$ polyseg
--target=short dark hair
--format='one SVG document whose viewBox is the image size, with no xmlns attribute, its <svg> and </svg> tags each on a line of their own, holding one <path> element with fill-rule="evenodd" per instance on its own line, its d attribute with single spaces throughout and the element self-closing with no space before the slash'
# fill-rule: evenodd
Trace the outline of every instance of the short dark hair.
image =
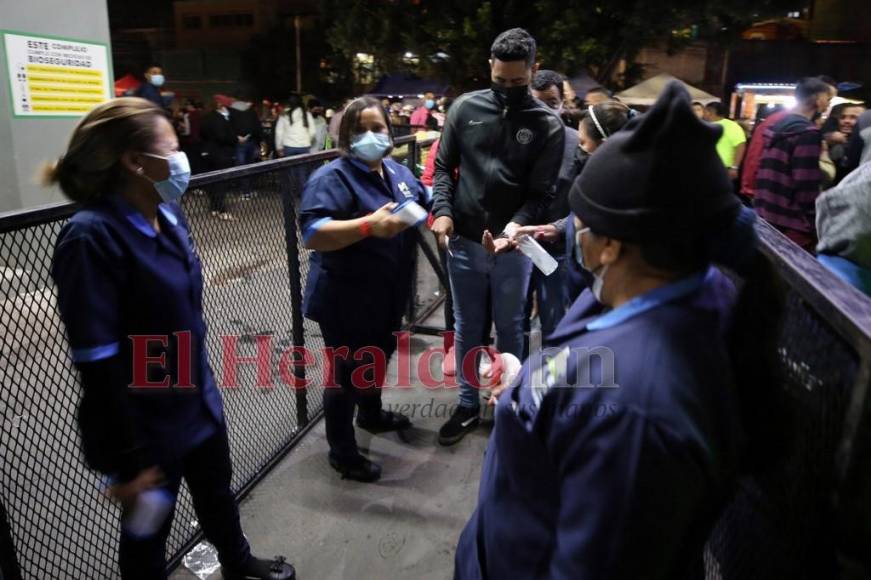
<svg viewBox="0 0 871 580">
<path fill-rule="evenodd" d="M 491 47 L 491 57 L 505 62 L 516 61 L 524 61 L 529 68 L 534 64 L 536 56 L 536 43 L 533 37 L 525 30 L 521 28 L 514 28 L 503 32 L 497 36 Z"/>
<path fill-rule="evenodd" d="M 830 94 L 835 86 L 817 77 L 804 77 L 796 84 L 795 91 L 796 99 L 800 102 L 805 102 L 814 97 L 820 94 Z"/>
<path fill-rule="evenodd" d="M 837 89 L 837 81 L 832 77 L 828 75 L 819 75 L 816 77 L 825 83 Z"/>
<path fill-rule="evenodd" d="M 705 108 L 720 117 L 727 117 L 729 112 L 726 106 L 721 102 L 715 101 L 707 104 Z"/>
<path fill-rule="evenodd" d="M 702 103 L 698 101 L 693 101 L 691 106 L 694 107 L 700 107 L 705 108 L 705 105 Z"/>
<path fill-rule="evenodd" d="M 597 93 L 602 94 L 610 98 L 611 94 L 607 89 L 601 86 L 596 86 L 589 89 L 585 94 L 585 96 L 593 93 Z"/>
<path fill-rule="evenodd" d="M 561 99 L 564 99 L 564 85 L 563 87 L 564 77 L 560 74 L 551 70 L 539 70 L 535 75 L 532 82 L 531 89 L 538 91 L 543 91 L 548 89 L 552 86 L 556 86 L 558 90 Z"/>
<path fill-rule="evenodd" d="M 339 130 L 338 148 L 344 154 L 350 153 L 352 137 L 359 132 L 360 117 L 363 110 L 374 107 L 380 112 L 388 129 L 390 136 L 392 142 L 393 138 L 393 130 L 389 115 L 385 114 L 384 110 L 379 99 L 369 96 L 363 96 L 352 101 L 344 110 L 341 120 Z"/>
</svg>

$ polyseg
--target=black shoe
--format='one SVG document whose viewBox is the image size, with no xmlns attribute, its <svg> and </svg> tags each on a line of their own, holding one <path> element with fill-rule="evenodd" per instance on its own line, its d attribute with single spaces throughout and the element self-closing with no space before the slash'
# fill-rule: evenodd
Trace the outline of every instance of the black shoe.
<svg viewBox="0 0 871 580">
<path fill-rule="evenodd" d="M 356 424 L 360 428 L 376 434 L 390 431 L 403 430 L 411 427 L 411 422 L 409 418 L 401 414 L 388 411 L 381 410 L 378 415 L 373 418 L 366 417 L 362 414 L 358 413 Z"/>
<path fill-rule="evenodd" d="M 331 454 L 329 457 L 330 466 L 342 475 L 342 479 L 348 479 L 366 483 L 377 481 L 381 475 L 381 467 L 377 464 L 360 455 L 352 460 L 346 461 L 340 461 Z"/>
<path fill-rule="evenodd" d="M 294 567 L 287 563 L 284 556 L 277 556 L 271 560 L 257 558 L 252 556 L 247 564 L 242 570 L 236 571 L 230 571 L 222 568 L 222 575 L 225 580 L 295 580 L 296 576 Z"/>
<path fill-rule="evenodd" d="M 441 445 L 448 446 L 455 444 L 462 440 L 467 434 L 475 429 L 481 420 L 479 416 L 480 410 L 478 407 L 473 408 L 458 406 L 455 410 L 450 418 L 440 429 L 438 440 Z"/>
</svg>

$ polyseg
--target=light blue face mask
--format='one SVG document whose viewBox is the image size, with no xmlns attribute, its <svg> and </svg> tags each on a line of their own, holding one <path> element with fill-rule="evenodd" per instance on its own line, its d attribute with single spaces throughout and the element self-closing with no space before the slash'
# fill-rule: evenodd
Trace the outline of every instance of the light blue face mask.
<svg viewBox="0 0 871 580">
<path fill-rule="evenodd" d="M 154 187 L 164 202 L 171 202 L 177 200 L 182 197 L 188 186 L 191 176 L 191 172 L 188 158 L 184 152 L 176 152 L 168 156 L 161 156 L 149 153 L 143 153 L 146 155 L 154 158 L 166 160 L 168 162 L 170 174 L 167 179 L 160 181 L 154 181 L 146 176 L 144 176 L 152 182 Z"/>
<path fill-rule="evenodd" d="M 367 132 L 354 136 L 351 141 L 351 153 L 360 160 L 370 163 L 383 159 L 393 147 L 389 135 L 382 133 L 375 133 L 371 131 Z"/>
<path fill-rule="evenodd" d="M 157 87 L 161 87 L 165 83 L 165 79 L 164 75 L 160 74 L 153 74 L 150 78 L 150 82 L 153 86 Z"/>
<path fill-rule="evenodd" d="M 607 273 L 608 265 L 603 265 L 596 269 L 602 273 L 598 274 L 595 271 L 591 270 L 585 265 L 581 241 L 583 234 L 589 232 L 591 228 L 587 227 L 576 232 L 574 249 L 575 258 L 580 268 L 589 274 L 593 279 L 593 283 L 591 286 L 591 290 L 597 301 L 601 302 L 605 274 Z"/>
<path fill-rule="evenodd" d="M 435 106 L 435 101 L 431 99 L 427 99 L 424 103 L 425 108 L 432 110 Z"/>
</svg>

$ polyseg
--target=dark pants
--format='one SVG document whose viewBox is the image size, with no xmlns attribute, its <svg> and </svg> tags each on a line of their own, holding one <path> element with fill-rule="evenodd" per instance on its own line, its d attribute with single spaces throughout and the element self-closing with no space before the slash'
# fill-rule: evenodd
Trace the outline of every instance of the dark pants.
<svg viewBox="0 0 871 580">
<path fill-rule="evenodd" d="M 210 210 L 222 213 L 226 211 L 226 201 L 228 186 L 227 182 L 221 181 L 208 186 L 207 192 L 210 204 Z M 234 166 L 235 160 L 231 153 L 230 155 L 215 155 L 213 154 L 208 156 L 209 164 L 209 170 L 213 171 L 227 169 Z"/>
<path fill-rule="evenodd" d="M 293 183 L 294 191 L 296 191 L 297 195 L 301 195 L 302 190 L 306 182 L 310 169 L 303 165 L 298 165 L 290 168 L 290 176 Z M 290 147 L 283 147 L 283 157 L 290 157 L 302 155 L 310 153 L 310 148 Z"/>
<path fill-rule="evenodd" d="M 246 564 L 251 555 L 249 545 L 242 533 L 237 505 L 230 487 L 232 470 L 226 430 L 222 427 L 219 432 L 198 446 L 181 459 L 160 466 L 166 477 L 168 490 L 177 496 L 182 477 L 187 482 L 199 522 L 206 537 L 217 549 L 222 566 L 231 570 L 238 570 Z M 147 539 L 135 539 L 122 532 L 119 549 L 119 563 L 123 579 L 149 580 L 166 577 L 165 563 L 166 541 L 171 529 L 172 513 L 161 529 L 154 537 Z"/>
<path fill-rule="evenodd" d="M 237 166 L 252 164 L 260 161 L 260 150 L 259 143 L 250 141 L 236 145 L 236 155 L 235 160 Z M 242 178 L 241 186 L 243 194 L 248 198 L 252 194 L 253 186 L 253 181 L 251 177 Z"/>
<path fill-rule="evenodd" d="M 530 319 L 533 307 L 533 295 L 537 295 L 538 305 L 538 313 L 542 340 L 554 332 L 558 324 L 571 305 L 571 301 L 568 284 L 566 278 L 566 258 L 563 254 L 554 256 L 558 263 L 558 268 L 549 276 L 545 276 L 538 268 L 533 268 L 527 297 L 526 314 L 524 320 L 524 361 L 530 354 L 529 340 L 530 342 L 531 323 Z"/>
<path fill-rule="evenodd" d="M 381 388 L 384 384 L 385 378 L 384 373 L 378 373 L 373 377 L 371 371 L 365 374 L 364 380 L 374 379 L 375 386 L 366 387 L 362 384 L 354 384 L 354 371 L 375 361 L 368 354 L 358 361 L 354 360 L 354 353 L 364 347 L 376 347 L 384 353 L 384 360 L 388 363 L 395 349 L 395 338 L 390 329 L 379 332 L 353 333 L 340 323 L 325 324 L 321 322 L 320 326 L 325 345 L 329 348 L 338 349 L 344 347 L 348 348 L 347 360 L 338 357 L 334 358 L 335 364 L 332 369 L 335 387 L 329 386 L 324 389 L 324 412 L 327 438 L 330 448 L 330 454 L 341 462 L 355 458 L 359 453 L 356 442 L 353 423 L 355 404 L 363 417 L 378 417 L 381 409 Z"/>
<path fill-rule="evenodd" d="M 241 143 L 236 146 L 236 165 L 245 165 L 255 163 L 260 160 L 260 150 L 259 143 L 250 140 L 244 143 Z"/>
</svg>

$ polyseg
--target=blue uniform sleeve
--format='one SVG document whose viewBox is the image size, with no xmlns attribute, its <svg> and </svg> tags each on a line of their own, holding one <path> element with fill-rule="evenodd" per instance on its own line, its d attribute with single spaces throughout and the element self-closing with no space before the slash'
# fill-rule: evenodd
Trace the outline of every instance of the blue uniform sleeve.
<svg viewBox="0 0 871 580">
<path fill-rule="evenodd" d="M 122 336 L 120 317 L 124 272 L 121 250 L 108 234 L 103 224 L 96 220 L 88 221 L 74 218 L 62 230 L 56 243 L 52 266 L 52 275 L 56 284 L 60 314 L 65 326 L 74 362 L 80 373 L 83 395 L 78 407 L 78 417 L 85 459 L 91 468 L 129 480 L 140 470 L 153 463 L 131 409 L 126 387 L 130 382 L 129 364 L 125 364 L 120 353 Z"/>
<path fill-rule="evenodd" d="M 56 244 L 52 265 L 52 276 L 56 284 L 58 297 L 58 307 L 67 332 L 74 363 L 92 362 L 108 358 L 119 353 L 122 334 L 119 328 L 119 297 L 123 287 L 124 270 L 121 264 L 121 250 L 105 230 L 105 226 L 98 221 L 82 222 L 73 220 L 62 229 Z"/>
<path fill-rule="evenodd" d="M 433 205 L 432 188 L 425 187 L 419 179 L 415 179 L 415 183 L 418 189 L 418 198 L 417 202 L 429 212 L 432 208 Z"/>
<path fill-rule="evenodd" d="M 624 408 L 612 403 L 591 403 L 589 414 L 567 413 L 567 408 L 551 409 L 552 430 L 547 442 L 559 474 L 559 512 L 552 559 L 547 577 L 554 579 L 593 580 L 604 578 L 626 580 L 646 577 L 663 578 L 674 572 L 676 564 L 670 558 L 676 552 L 662 547 L 688 546 L 700 539 L 686 536 L 703 508 L 701 495 L 706 487 L 705 475 L 691 452 L 692 446 L 658 422 L 631 408 Z M 702 553 L 703 536 L 699 544 L 699 558 Z"/>
<path fill-rule="evenodd" d="M 357 206 L 353 193 L 349 185 L 340 176 L 337 171 L 328 170 L 314 176 L 307 182 L 303 191 L 300 215 L 300 226 L 304 241 L 308 241 L 322 226 L 332 220 L 343 220 L 352 219 Z"/>
</svg>

